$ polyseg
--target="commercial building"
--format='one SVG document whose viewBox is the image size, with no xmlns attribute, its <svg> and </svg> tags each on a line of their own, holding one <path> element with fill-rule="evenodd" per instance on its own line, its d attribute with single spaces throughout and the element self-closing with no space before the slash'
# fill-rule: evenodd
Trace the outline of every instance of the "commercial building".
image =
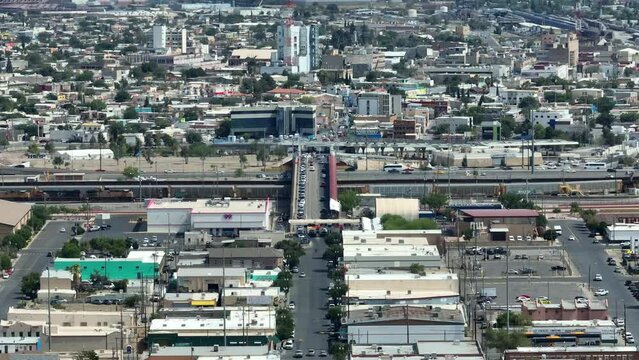
<svg viewBox="0 0 639 360">
<path fill-rule="evenodd" d="M 533 111 L 532 112 L 533 123 L 539 124 L 545 127 L 550 127 L 554 129 L 561 130 L 568 130 L 573 124 L 573 119 L 570 113 L 568 108 L 541 108 Z"/>
<path fill-rule="evenodd" d="M 405 271 L 384 270 L 380 272 L 373 269 L 350 269 L 345 276 L 345 281 L 348 286 L 348 291 L 346 295 L 350 303 L 369 305 L 417 304 L 457 304 L 459 300 L 459 282 L 457 274 L 445 273 L 433 273 L 415 274 Z"/>
<path fill-rule="evenodd" d="M 461 126 L 469 128 L 473 126 L 473 118 L 468 116 L 440 116 L 429 121 L 428 126 L 429 130 L 433 130 L 441 126 L 448 126 L 449 132 L 456 132 L 457 128 Z"/>
<path fill-rule="evenodd" d="M 471 360 L 482 360 L 485 358 L 477 342 L 470 340 L 455 340 L 451 341 L 422 341 L 412 344 L 392 344 L 380 343 L 361 345 L 352 345 L 350 359 L 355 360 L 385 359 L 390 360 L 421 360 L 425 359 L 440 360 L 460 359 Z"/>
<path fill-rule="evenodd" d="M 480 124 L 481 132 L 481 139 L 491 141 L 501 141 L 501 122 L 497 121 L 484 121 Z"/>
<path fill-rule="evenodd" d="M 155 199 L 149 202 L 147 206 L 147 228 L 149 232 L 173 234 L 193 230 L 203 230 L 215 236 L 235 236 L 242 230 L 271 230 L 271 205 L 270 200 L 242 200 L 220 199 L 201 199 L 193 201 L 182 201 L 160 200 Z"/>
<path fill-rule="evenodd" d="M 276 287 L 236 287 L 232 288 L 224 288 L 222 294 L 222 300 L 225 305 L 230 306 L 246 306 L 251 305 L 276 306 L 285 300 L 284 293 L 280 291 L 280 288 Z"/>
<path fill-rule="evenodd" d="M 419 264 L 429 269 L 433 268 L 438 269 L 442 267 L 440 256 L 437 247 L 433 245 L 424 245 L 420 246 L 416 245 L 400 244 L 391 245 L 355 244 L 344 244 L 343 259 L 344 264 L 350 268 L 385 268 L 389 269 L 394 268 L 408 268 L 413 264 Z"/>
<path fill-rule="evenodd" d="M 28 204 L 19 203 L 2 200 L 0 200 L 0 207 L 2 211 L 0 215 L 0 238 L 3 238 L 8 235 L 14 233 L 22 228 L 22 226 L 26 225 L 31 217 L 31 206 Z"/>
<path fill-rule="evenodd" d="M 392 95 L 386 92 L 363 92 L 358 95 L 357 100 L 357 114 L 362 115 L 384 116 L 395 115 L 402 115 L 402 109 L 401 105 L 402 99 L 401 95 Z"/>
<path fill-rule="evenodd" d="M 560 303 L 549 304 L 545 304 L 535 301 L 523 302 L 521 306 L 521 313 L 536 321 L 547 320 L 601 320 L 608 320 L 608 304 L 606 299 L 601 301 L 593 300 L 589 301 L 588 304 L 578 303 L 574 300 L 561 300 Z"/>
<path fill-rule="evenodd" d="M 481 239 L 485 240 L 504 241 L 508 240 L 509 236 L 518 236 L 535 238 L 537 236 L 536 231 L 536 221 L 539 214 L 536 210 L 520 209 L 467 209 L 459 211 L 459 231 L 462 232 L 468 229 L 474 230 L 477 236 Z"/>
<path fill-rule="evenodd" d="M 226 319 L 222 318 L 177 318 L 155 319 L 151 321 L 148 337 L 149 343 L 161 346 L 205 346 L 224 345 L 225 338 L 228 346 L 263 345 L 268 343 L 270 337 L 275 334 L 276 319 L 275 315 L 276 311 L 270 307 L 256 306 L 226 308 Z"/>
<path fill-rule="evenodd" d="M 565 321 L 560 321 L 552 320 L 550 321 L 533 321 L 531 326 L 526 327 L 525 336 L 530 340 L 533 345 L 544 346 L 572 346 L 595 345 L 615 345 L 618 341 L 617 332 L 617 328 L 614 322 L 610 320 L 591 320 L 579 321 L 575 320 Z"/>
<path fill-rule="evenodd" d="M 40 338 L 36 337 L 0 337 L 0 354 L 5 354 L 21 352 L 38 352 L 42 350 L 41 342 Z"/>
<path fill-rule="evenodd" d="M 148 279 L 153 279 L 158 275 L 164 260 L 164 251 L 139 251 L 130 251 L 126 258 L 56 258 L 54 261 L 54 270 L 67 270 L 71 268 L 75 265 L 79 265 L 82 279 L 89 279 L 94 272 L 104 276 L 113 281 L 139 279 L 143 278 Z"/>
<path fill-rule="evenodd" d="M 200 307 L 216 307 L 219 294 L 214 292 L 210 292 L 182 293 L 178 292 L 176 293 L 166 293 L 163 299 L 164 308 L 177 308 Z"/>
<path fill-rule="evenodd" d="M 563 346 L 559 347 L 518 347 L 517 349 L 505 350 L 503 357 L 504 360 L 537 360 L 541 359 L 554 360 L 566 360 L 570 359 L 575 360 L 595 360 L 602 359 L 633 360 L 639 359 L 639 352 L 636 346 L 580 346 L 566 347 Z"/>
<path fill-rule="evenodd" d="M 409 245 L 422 246 L 440 244 L 442 237 L 441 229 L 435 229 L 431 230 L 342 230 L 343 245 L 353 245 L 358 244 L 363 245 L 367 244 L 374 245 Z"/>
<path fill-rule="evenodd" d="M 73 275 L 70 271 L 64 270 L 49 270 L 45 269 L 41 274 L 40 279 L 40 288 L 37 293 L 37 300 L 45 302 L 52 299 L 64 299 L 71 300 L 75 298 L 76 292 L 73 288 Z"/>
<path fill-rule="evenodd" d="M 152 49 L 162 49 L 166 48 L 167 38 L 167 29 L 166 25 L 153 25 L 152 30 Z"/>
<path fill-rule="evenodd" d="M 616 223 L 606 227 L 605 235 L 609 242 L 629 242 L 633 245 L 633 250 L 638 250 L 639 232 L 639 223 Z"/>
<path fill-rule="evenodd" d="M 316 110 L 314 106 L 268 105 L 270 106 L 257 106 L 233 108 L 230 115 L 231 121 L 231 134 L 239 136 L 260 138 L 271 135 L 273 136 L 298 134 L 304 136 L 315 135 L 316 123 Z"/>
<path fill-rule="evenodd" d="M 156 346 L 147 360 L 192 360 L 196 359 L 207 360 L 240 360 L 244 359 L 257 360 L 280 360 L 280 350 L 271 350 L 270 344 L 259 346 L 254 345 L 236 346 L 196 346 L 192 347 L 188 346 Z"/>
<path fill-rule="evenodd" d="M 185 288 L 190 292 L 219 292 L 222 288 L 231 287 L 240 287 L 246 284 L 246 268 L 224 268 L 180 267 L 177 272 L 177 277 L 178 285 Z"/>
<path fill-rule="evenodd" d="M 420 208 L 419 199 L 413 198 L 384 198 L 380 197 L 375 199 L 375 213 L 377 217 L 381 217 L 387 214 L 394 215 L 398 215 L 408 220 L 413 220 L 418 218 Z"/>
<path fill-rule="evenodd" d="M 422 306 L 408 305 L 401 306 L 376 306 L 350 310 L 343 321 L 343 326 L 346 327 L 347 341 L 353 344 L 407 344 L 422 341 L 451 341 L 464 339 L 465 320 L 462 306 L 449 308 L 438 307 L 427 305 Z"/>
<path fill-rule="evenodd" d="M 283 267 L 284 254 L 283 250 L 270 247 L 260 247 L 256 248 L 215 248 L 209 249 L 208 265 L 212 267 L 239 267 L 251 269 L 273 269 Z"/>
</svg>

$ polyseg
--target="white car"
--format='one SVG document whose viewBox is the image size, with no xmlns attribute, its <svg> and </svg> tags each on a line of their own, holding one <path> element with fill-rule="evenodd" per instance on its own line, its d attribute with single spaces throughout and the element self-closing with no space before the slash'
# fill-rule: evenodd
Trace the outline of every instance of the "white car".
<svg viewBox="0 0 639 360">
<path fill-rule="evenodd" d="M 295 308 L 295 303 L 291 301 L 288 306 L 290 308 L 288 309 L 294 310 Z"/>
<path fill-rule="evenodd" d="M 570 235 L 569 237 L 569 241 L 575 241 L 575 236 L 574 235 Z"/>
<path fill-rule="evenodd" d="M 517 241 L 523 241 L 523 237 L 520 235 L 516 237 Z"/>
<path fill-rule="evenodd" d="M 173 173 L 176 172 L 172 169 L 166 169 L 165 168 L 164 173 Z"/>
<path fill-rule="evenodd" d="M 294 344 L 292 339 L 289 339 L 284 343 L 283 348 L 287 350 L 292 350 Z"/>
<path fill-rule="evenodd" d="M 625 326 L 625 322 L 623 318 L 616 318 L 618 319 L 614 319 L 616 320 L 614 321 L 617 327 L 623 327 Z"/>
<path fill-rule="evenodd" d="M 603 281 L 603 278 L 601 274 L 595 274 L 594 279 L 593 277 L 593 281 Z"/>
<path fill-rule="evenodd" d="M 96 225 L 92 226 L 88 229 L 89 232 L 93 232 L 98 231 L 101 229 L 100 226 L 94 226 Z"/>
<path fill-rule="evenodd" d="M 515 237 L 511 235 L 510 237 L 509 235 L 509 241 L 515 241 Z"/>
<path fill-rule="evenodd" d="M 605 296 L 609 294 L 609 291 L 604 289 L 599 289 L 593 294 L 596 296 Z"/>
<path fill-rule="evenodd" d="M 532 299 L 529 296 L 525 295 L 521 295 L 516 298 L 516 302 L 517 302 L 521 303 L 530 301 Z"/>
<path fill-rule="evenodd" d="M 67 230 L 63 227 L 61 227 L 60 230 L 61 233 L 65 233 L 66 231 Z"/>
</svg>

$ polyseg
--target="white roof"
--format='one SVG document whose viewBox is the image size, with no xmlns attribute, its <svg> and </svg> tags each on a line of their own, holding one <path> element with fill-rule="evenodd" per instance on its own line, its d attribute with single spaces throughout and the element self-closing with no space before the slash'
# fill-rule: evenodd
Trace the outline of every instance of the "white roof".
<svg viewBox="0 0 639 360">
<path fill-rule="evenodd" d="M 265 212 L 270 200 L 243 200 L 199 199 L 195 201 L 164 201 L 156 199 L 152 199 L 147 206 L 147 210 L 178 209 L 190 209 L 193 214 L 202 213 L 245 213 L 250 213 Z"/>
<path fill-rule="evenodd" d="M 271 311 L 266 307 L 247 307 L 245 311 L 238 310 L 227 311 L 228 315 L 226 322 L 226 329 L 245 329 L 247 324 L 250 324 L 249 328 L 254 331 L 259 330 L 267 330 L 274 329 L 276 323 L 275 316 L 275 311 Z M 224 324 L 224 319 L 220 318 L 168 318 L 164 319 L 153 319 L 150 326 L 150 331 L 160 332 L 167 331 L 192 331 L 221 330 Z"/>
<path fill-rule="evenodd" d="M 436 246 L 432 245 L 426 245 L 420 246 L 396 244 L 391 245 L 363 244 L 344 244 L 343 254 L 344 258 L 349 257 L 361 256 L 380 257 L 397 257 L 402 258 L 414 256 L 433 256 L 440 257 Z"/>
<path fill-rule="evenodd" d="M 244 277 L 246 274 L 246 268 L 235 268 L 209 267 L 193 267 L 191 268 L 185 267 L 183 268 L 179 268 L 177 272 L 177 277 L 222 277 L 223 275 L 227 276 L 236 277 Z"/>
<path fill-rule="evenodd" d="M 44 278 L 48 277 L 58 279 L 64 279 L 73 280 L 73 275 L 70 271 L 66 270 L 45 270 L 47 269 L 43 270 L 41 274 L 41 278 L 44 277 Z"/>
</svg>

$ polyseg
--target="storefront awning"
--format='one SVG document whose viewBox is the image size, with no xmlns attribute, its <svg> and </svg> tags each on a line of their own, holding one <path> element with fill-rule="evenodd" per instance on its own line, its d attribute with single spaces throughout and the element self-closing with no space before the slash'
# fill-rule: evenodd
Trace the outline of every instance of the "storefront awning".
<svg viewBox="0 0 639 360">
<path fill-rule="evenodd" d="M 509 229 L 507 228 L 499 227 L 495 227 L 488 230 L 492 233 L 505 233 L 509 232 Z"/>
<path fill-rule="evenodd" d="M 191 302 L 191 306 L 214 306 L 216 305 L 216 301 L 214 300 L 192 300 Z"/>
</svg>

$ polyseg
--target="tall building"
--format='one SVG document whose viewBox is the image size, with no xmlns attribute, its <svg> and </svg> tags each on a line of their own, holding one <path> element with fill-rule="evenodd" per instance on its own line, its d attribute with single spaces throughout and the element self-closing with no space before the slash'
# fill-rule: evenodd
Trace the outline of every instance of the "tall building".
<svg viewBox="0 0 639 360">
<path fill-rule="evenodd" d="M 167 29 L 166 25 L 154 25 L 152 28 L 152 45 L 153 49 L 162 49 L 166 48 L 167 38 Z"/>
<path fill-rule="evenodd" d="M 576 33 L 570 32 L 567 37 L 568 60 L 568 65 L 572 67 L 576 67 L 579 59 L 579 41 Z"/>
<path fill-rule="evenodd" d="M 402 100 L 401 95 L 394 95 L 384 92 L 366 92 L 359 94 L 357 102 L 358 108 L 357 114 L 361 115 L 380 115 L 384 116 L 395 115 L 402 115 L 401 100 Z"/>
<path fill-rule="evenodd" d="M 274 63 L 269 72 L 274 73 L 280 72 L 286 70 L 290 73 L 307 73 L 319 66 L 320 58 L 318 32 L 317 26 L 312 24 L 306 25 L 300 22 L 295 22 L 288 20 L 278 26 L 277 35 L 277 52 L 275 55 Z"/>
<path fill-rule="evenodd" d="M 231 133 L 235 135 L 254 136 L 259 137 L 271 135 L 292 135 L 297 133 L 303 136 L 315 135 L 316 121 L 316 109 L 312 106 L 303 106 L 278 105 L 274 106 L 241 107 L 232 109 L 231 114 Z"/>
</svg>

